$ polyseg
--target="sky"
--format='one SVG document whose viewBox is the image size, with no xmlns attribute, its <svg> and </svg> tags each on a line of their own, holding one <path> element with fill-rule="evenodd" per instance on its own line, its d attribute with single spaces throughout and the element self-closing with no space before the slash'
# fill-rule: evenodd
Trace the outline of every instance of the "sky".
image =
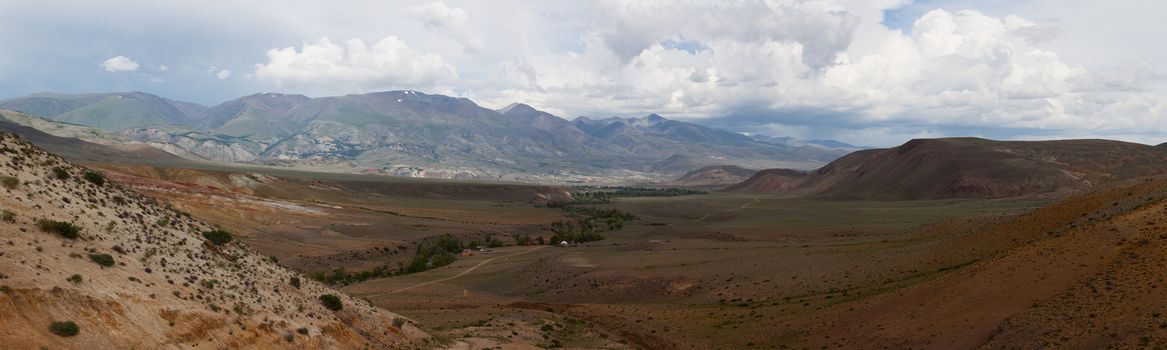
<svg viewBox="0 0 1167 350">
<path fill-rule="evenodd" d="M 913 1 L 907 0 L 636 1 L 309 1 L 287 0 L 217 1 L 128 1 L 0 0 L 0 99 L 40 92 L 95 92 L 140 91 L 211 106 L 241 96 L 263 92 L 296 93 L 317 97 L 404 89 L 466 97 L 490 109 L 519 101 L 566 118 L 659 115 L 739 132 L 813 139 L 833 139 L 859 145 L 890 146 L 918 137 L 972 136 L 1013 140 L 1072 138 L 1106 138 L 1153 144 L 1167 142 L 1166 46 L 1161 44 L 1167 2 L 1120 0 Z"/>
</svg>

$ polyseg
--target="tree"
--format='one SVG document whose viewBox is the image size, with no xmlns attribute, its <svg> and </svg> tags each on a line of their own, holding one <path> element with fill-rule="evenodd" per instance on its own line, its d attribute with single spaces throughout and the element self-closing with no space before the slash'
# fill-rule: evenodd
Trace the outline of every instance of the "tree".
<svg viewBox="0 0 1167 350">
<path fill-rule="evenodd" d="M 92 183 L 98 186 L 105 185 L 106 179 L 103 174 L 90 170 L 86 170 L 83 175 L 83 178 Z"/>
<path fill-rule="evenodd" d="M 53 321 L 49 326 L 49 331 L 59 336 L 66 337 L 76 336 L 79 332 L 79 326 L 72 321 Z"/>
<path fill-rule="evenodd" d="M 335 295 L 331 294 L 324 294 L 319 297 L 322 304 L 327 308 L 334 311 L 342 310 L 343 305 L 339 297 Z"/>
<path fill-rule="evenodd" d="M 80 228 L 70 223 L 45 219 L 37 220 L 37 226 L 42 232 L 55 233 L 67 239 L 75 239 L 79 237 Z"/>
<path fill-rule="evenodd" d="M 102 253 L 102 254 L 93 253 L 88 255 L 91 260 L 101 266 L 105 267 L 109 267 L 115 265 L 115 260 L 111 255 Z"/>
<path fill-rule="evenodd" d="M 60 180 L 64 180 L 69 178 L 70 176 L 69 172 L 65 169 L 61 167 L 53 167 L 52 170 L 54 177 Z"/>
<path fill-rule="evenodd" d="M 212 231 L 203 232 L 203 236 L 212 243 L 220 246 L 228 243 L 232 241 L 233 237 L 230 233 L 224 230 L 212 230 Z"/>
</svg>

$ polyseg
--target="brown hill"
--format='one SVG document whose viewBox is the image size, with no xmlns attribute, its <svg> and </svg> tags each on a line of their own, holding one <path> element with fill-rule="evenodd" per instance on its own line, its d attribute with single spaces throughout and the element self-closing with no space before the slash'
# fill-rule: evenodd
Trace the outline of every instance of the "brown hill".
<svg viewBox="0 0 1167 350">
<path fill-rule="evenodd" d="M 700 168 L 690 172 L 666 184 L 676 186 L 720 186 L 736 184 L 741 182 L 757 173 L 757 170 L 749 169 L 734 165 L 714 165 Z"/>
<path fill-rule="evenodd" d="M 1017 196 L 1081 189 L 1108 182 L 1163 173 L 1167 170 L 1167 152 L 1164 148 L 1126 142 L 1103 140 L 1015 141 L 997 141 L 974 138 L 947 138 L 943 139 L 916 139 L 894 148 L 857 151 L 837 160 L 797 181 L 787 188 L 770 188 L 751 183 L 765 180 L 756 176 L 734 188 L 815 197 L 846 199 L 932 199 L 955 198 L 993 198 Z"/>
<path fill-rule="evenodd" d="M 988 349 L 1006 348 L 1113 349 L 1148 348 L 1167 342 L 1167 287 L 1162 278 L 1167 272 L 1167 236 L 1162 229 L 1167 208 L 1167 179 L 1156 177 L 1101 186 L 1048 207 L 970 232 L 952 235 L 952 241 L 934 252 L 938 257 L 963 251 L 972 260 L 967 266 L 935 271 L 935 277 L 911 286 L 823 309 L 814 317 L 803 317 L 792 326 L 804 334 L 793 347 L 883 348 Z"/>
<path fill-rule="evenodd" d="M 17 349 L 54 348 L 201 348 L 393 348 L 424 340 L 427 336 L 405 318 L 347 296 L 289 270 L 238 243 L 213 243 L 203 236 L 214 227 L 118 185 L 86 169 L 68 163 L 8 133 L 0 132 L 0 206 L 3 210 L 0 225 L 0 299 L 0 347 Z M 49 329 L 55 321 L 72 321 L 80 330 L 74 335 L 62 335 Z M 335 311 L 323 306 L 320 296 L 335 294 L 343 307 Z"/>
<path fill-rule="evenodd" d="M 769 193 L 782 192 L 790 190 L 792 186 L 799 184 L 807 174 L 801 171 L 788 169 L 766 169 L 758 172 L 744 181 L 731 186 L 725 189 L 725 191 L 738 192 L 752 192 Z"/>
</svg>

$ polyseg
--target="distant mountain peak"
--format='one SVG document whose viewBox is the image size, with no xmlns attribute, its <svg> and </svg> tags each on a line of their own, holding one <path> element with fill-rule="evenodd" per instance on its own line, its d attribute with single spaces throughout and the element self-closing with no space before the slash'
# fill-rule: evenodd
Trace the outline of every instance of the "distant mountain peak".
<svg viewBox="0 0 1167 350">
<path fill-rule="evenodd" d="M 497 110 L 500 114 L 507 114 L 512 111 L 519 112 L 523 112 L 538 111 L 530 106 L 526 104 L 518 102 L 514 102 L 502 108 Z"/>
</svg>

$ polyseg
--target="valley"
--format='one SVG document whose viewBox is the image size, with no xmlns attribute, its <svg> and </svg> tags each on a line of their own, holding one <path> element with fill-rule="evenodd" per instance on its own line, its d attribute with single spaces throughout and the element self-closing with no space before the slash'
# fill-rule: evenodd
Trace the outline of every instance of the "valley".
<svg viewBox="0 0 1167 350">
<path fill-rule="evenodd" d="M 1032 319 L 1043 313 L 1113 299 L 1081 300 L 1081 286 L 1127 276 L 1121 256 L 1159 255 L 1143 246 L 1164 245 L 1157 218 L 1167 211 L 1167 179 L 1153 174 L 1162 148 L 1109 142 L 1077 142 L 1078 153 L 1052 153 L 1022 162 L 1039 185 L 1015 194 L 994 189 L 963 192 L 937 187 L 931 192 L 899 192 L 930 180 L 914 169 L 887 167 L 905 157 L 915 164 L 954 164 L 951 159 L 999 154 L 999 144 L 975 140 L 918 140 L 897 148 L 858 152 L 812 172 L 778 169 L 755 171 L 727 166 L 701 168 L 676 180 L 693 187 L 573 186 L 473 180 L 427 179 L 324 172 L 282 167 L 197 161 L 173 157 L 142 157 L 110 145 L 71 147 L 81 141 L 16 128 L 12 129 L 103 173 L 104 177 L 233 234 L 243 244 L 273 262 L 416 322 L 433 346 L 453 349 L 597 348 L 704 349 L 842 347 L 972 348 L 994 343 L 1042 346 L 1091 343 L 1124 344 L 1144 341 L 1123 336 L 1091 337 L 1091 322 L 1065 325 L 1068 336 L 1036 338 L 1003 330 L 1006 325 L 1046 328 L 1050 322 Z M 1006 159 L 1065 148 L 1036 143 L 1008 144 Z M 1010 183 L 1015 171 L 981 172 L 978 179 L 955 173 L 969 183 Z M 1127 155 L 1102 173 L 1084 159 L 1113 152 L 1124 148 Z M 1148 297 L 1159 284 L 1150 290 L 1119 290 L 1141 308 L 1164 307 Z M 1065 182 L 1046 167 L 1070 167 L 1082 175 Z M 866 198 L 837 198 L 839 184 L 868 187 L 848 191 Z M 865 154 L 894 158 L 869 169 Z M 933 311 L 945 319 L 962 316 L 963 323 L 937 322 Z M 1027 278 L 1047 281 L 1043 288 L 1028 288 Z M 1130 334 L 1149 334 L 1124 322 Z M 858 175 L 860 179 L 842 183 L 834 178 Z M 940 178 L 955 176 L 949 170 L 937 170 Z"/>
<path fill-rule="evenodd" d="M 1167 349 L 1167 78 L 1167 46 L 1153 44 L 1167 2 L 749 0 L 727 1 L 106 1 L 0 1 L 0 337 L 0 349 L 592 350 L 913 349 Z"/>
<path fill-rule="evenodd" d="M 592 348 L 742 348 L 749 344 L 786 344 L 785 338 L 724 336 L 728 334 L 752 334 L 787 323 L 793 315 L 813 314 L 842 300 L 865 299 L 929 281 L 1021 244 L 986 240 L 976 235 L 981 230 L 1057 201 L 1049 196 L 983 200 L 839 201 L 790 198 L 772 194 L 712 193 L 662 197 L 617 197 L 609 202 L 584 206 L 630 213 L 638 217 L 620 229 L 604 233 L 605 239 L 566 247 L 516 244 L 521 235 L 550 237 L 552 223 L 568 219 L 566 211 L 544 206 L 545 200 L 563 200 L 579 189 L 442 180 L 379 179 L 321 174 L 315 178 L 198 170 L 158 169 L 104 165 L 112 178 L 239 233 L 248 245 L 303 273 L 326 278 L 340 269 L 350 275 L 387 266 L 390 271 L 410 263 L 419 243 L 447 233 L 464 242 L 498 240 L 501 246 L 474 250 L 449 265 L 422 272 L 340 282 L 346 292 L 414 319 L 451 346 L 562 346 Z"/>
</svg>

